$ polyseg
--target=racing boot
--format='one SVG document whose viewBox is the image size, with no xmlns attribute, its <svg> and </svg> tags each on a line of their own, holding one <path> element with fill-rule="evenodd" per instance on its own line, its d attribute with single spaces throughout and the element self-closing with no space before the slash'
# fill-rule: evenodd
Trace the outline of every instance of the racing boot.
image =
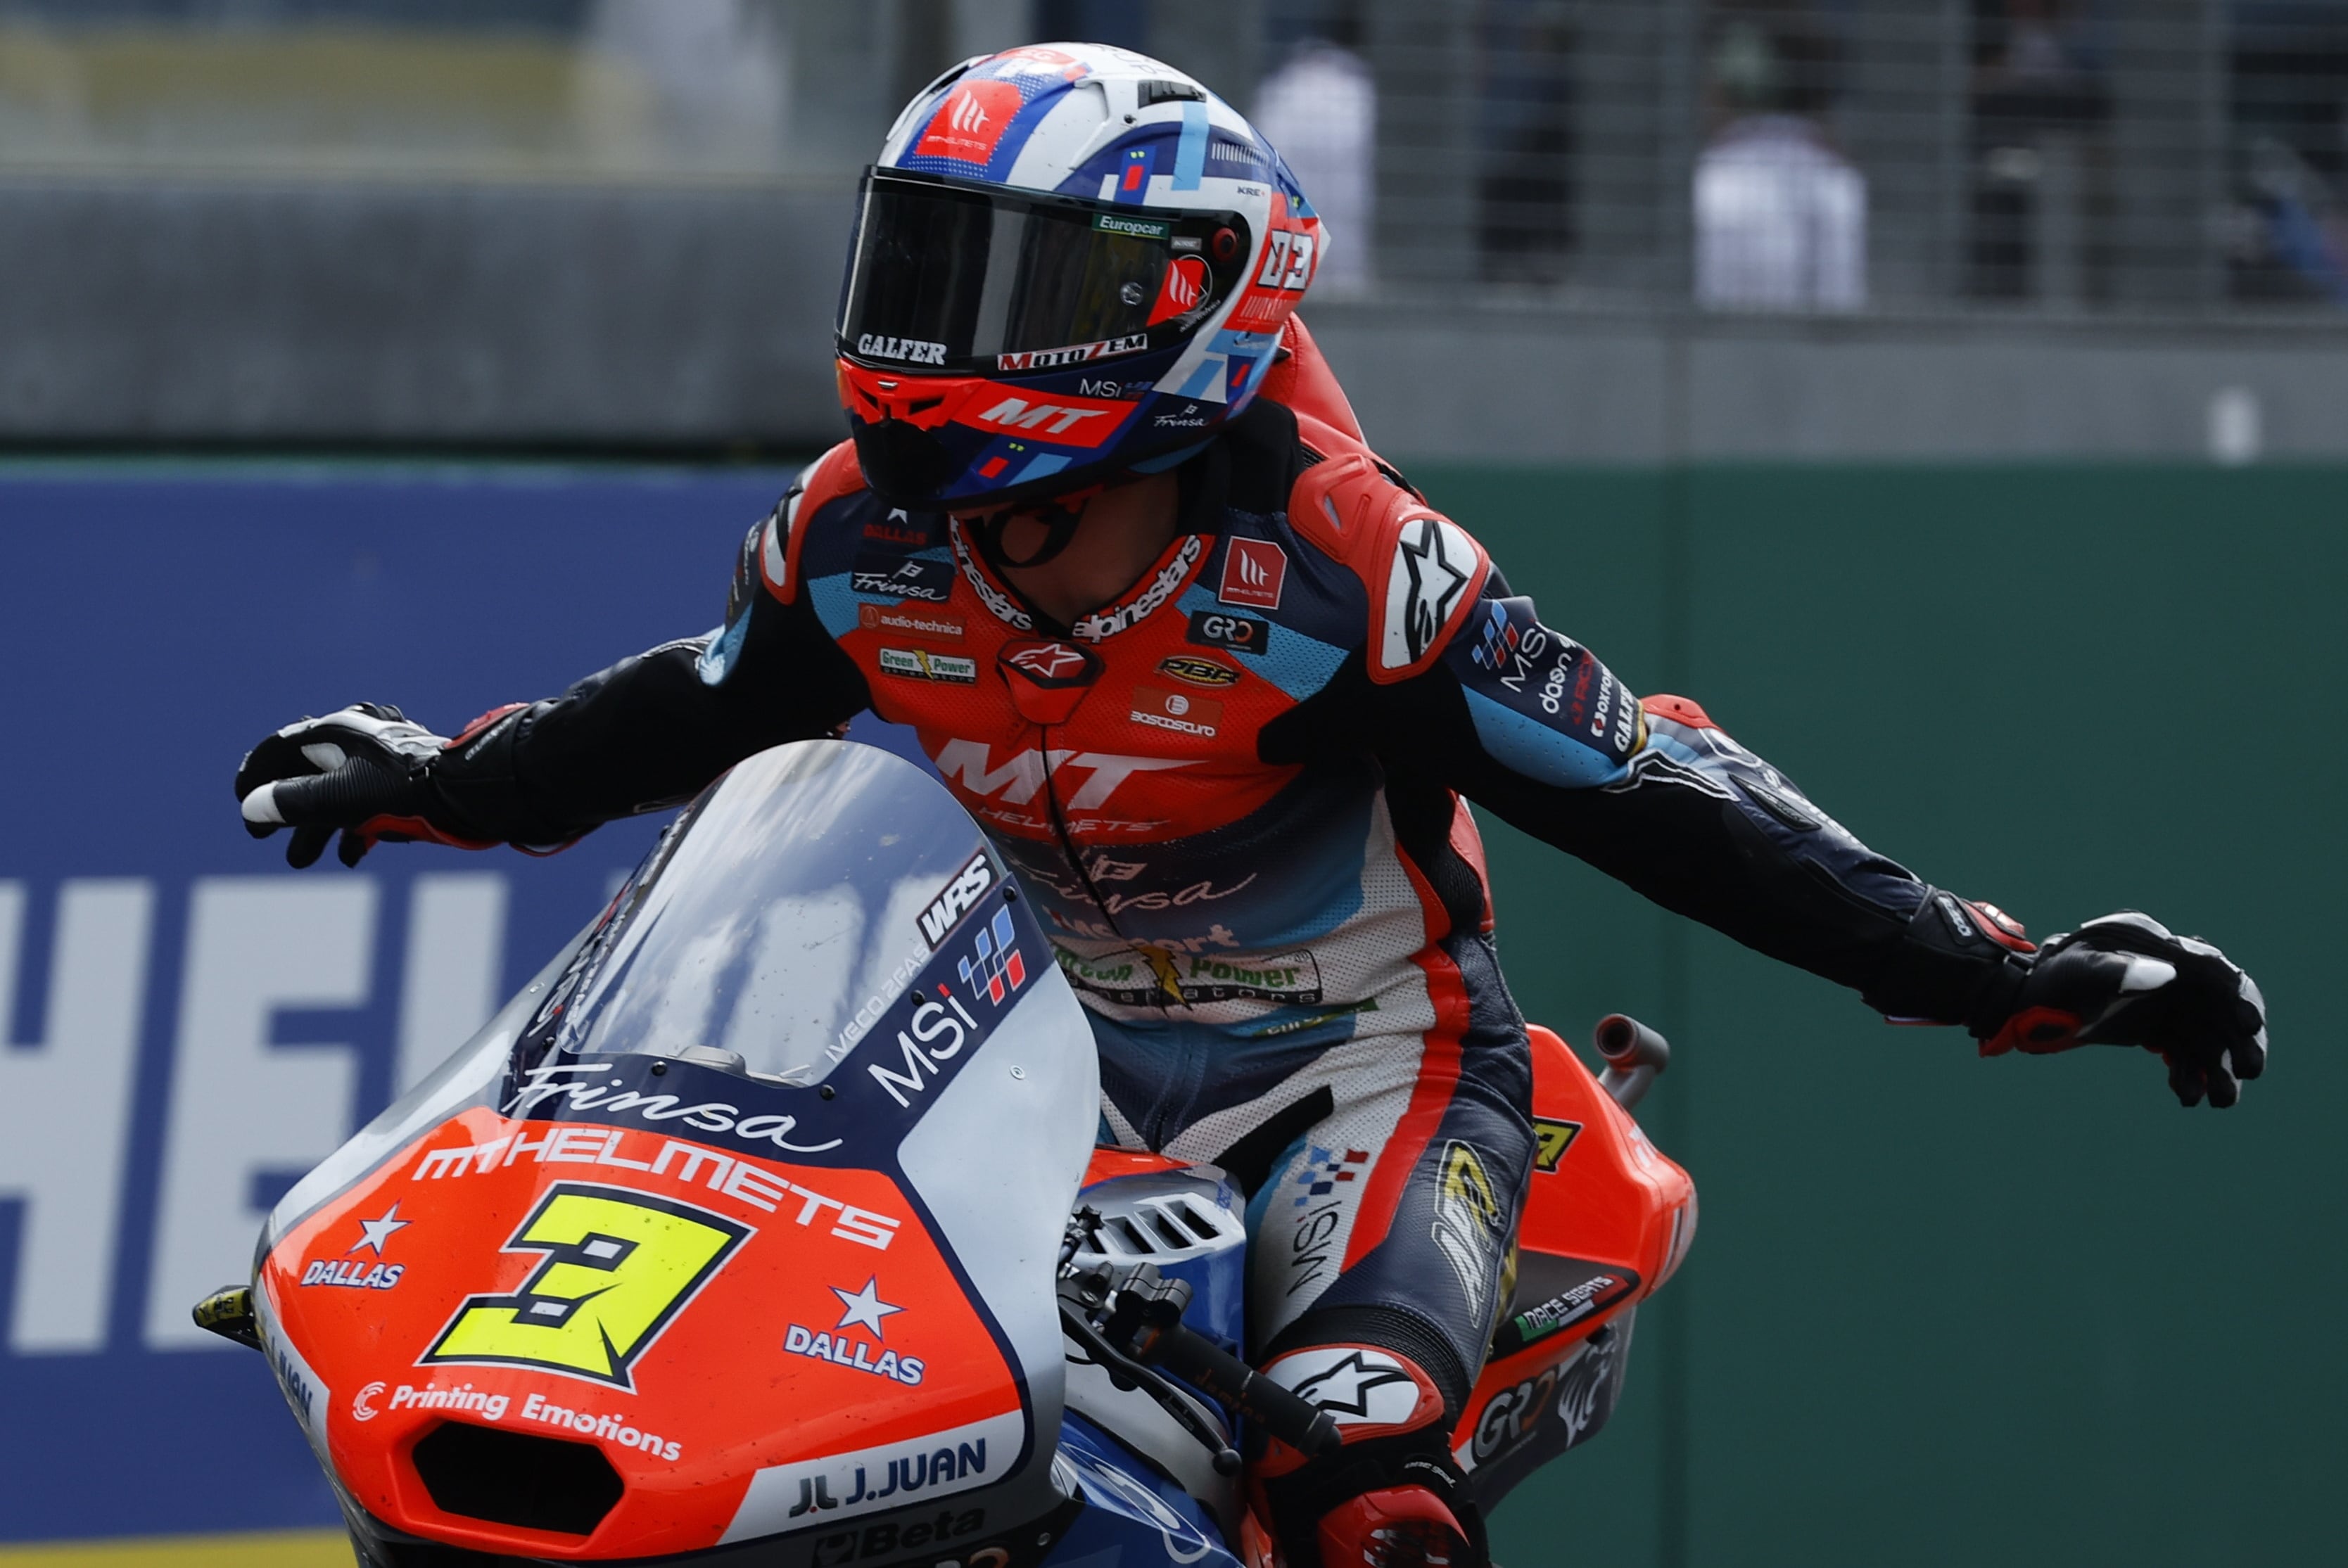
<svg viewBox="0 0 2348 1568">
<path fill-rule="evenodd" d="M 1353 1499 L 1323 1516 L 1317 1531 L 1321 1568 L 1469 1568 L 1475 1560 L 1467 1531 L 1444 1501 L 1424 1486 L 1406 1485 L 1377 1490 Z"/>
</svg>

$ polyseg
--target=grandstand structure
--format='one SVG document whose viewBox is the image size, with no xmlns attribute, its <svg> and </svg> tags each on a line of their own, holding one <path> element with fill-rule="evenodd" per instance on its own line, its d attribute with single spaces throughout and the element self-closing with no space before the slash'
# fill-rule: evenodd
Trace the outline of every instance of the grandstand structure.
<svg viewBox="0 0 2348 1568">
<path fill-rule="evenodd" d="M 1279 128 L 1331 197 L 1336 262 L 1310 312 L 1380 439 L 1400 453 L 1577 462 L 1790 456 L 2316 457 L 2348 446 L 2339 330 L 2348 320 L 2348 5 L 2323 0 L 11 0 L 0 13 L 0 438 L 18 444 L 784 450 L 831 436 L 828 328 L 855 178 L 899 103 L 954 58 L 1047 35 L 1082 33 L 1159 54 Z"/>
</svg>

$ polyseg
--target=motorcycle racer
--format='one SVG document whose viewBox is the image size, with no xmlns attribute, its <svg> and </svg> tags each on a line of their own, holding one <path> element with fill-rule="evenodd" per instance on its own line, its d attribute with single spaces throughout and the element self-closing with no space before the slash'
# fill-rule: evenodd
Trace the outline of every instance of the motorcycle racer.
<svg viewBox="0 0 2348 1568">
<path fill-rule="evenodd" d="M 1685 697 L 1634 694 L 1587 649 L 1541 620 L 1478 544 L 1372 451 L 1295 313 L 1327 237 L 1284 164 L 1241 117 L 1179 71 L 1122 49 L 1056 44 L 966 61 L 913 98 L 866 179 L 839 323 L 838 379 L 853 437 L 815 462 L 743 543 L 721 627 L 626 659 L 552 699 L 495 709 L 445 740 L 388 707 L 366 704 L 278 731 L 246 757 L 235 787 L 255 835 L 293 828 L 290 860 L 307 866 L 339 831 L 345 864 L 382 838 L 550 848 L 616 817 L 675 804 L 753 751 L 837 730 L 862 710 L 907 725 L 1032 897 L 1100 1044 L 1104 1140 L 1220 1164 L 1253 1193 L 1250 1351 L 1271 1377 L 1330 1411 L 1346 1441 L 1334 1457 L 1262 1453 L 1251 1474 L 1291 1568 L 1480 1562 L 1481 1532 L 1446 1446 L 1507 1299 L 1509 1250 L 1533 1161 L 1527 1035 L 1498 968 L 1482 849 L 1467 800 L 1754 948 L 1850 988 L 1889 1018 L 1965 1026 L 1991 1054 L 2116 1042 L 2157 1050 L 2181 1101 L 2230 1106 L 2265 1060 L 2263 1002 L 2219 950 L 2134 913 L 2107 917 L 2036 948 L 2001 910 L 1931 886 L 1870 850 Z"/>
</svg>

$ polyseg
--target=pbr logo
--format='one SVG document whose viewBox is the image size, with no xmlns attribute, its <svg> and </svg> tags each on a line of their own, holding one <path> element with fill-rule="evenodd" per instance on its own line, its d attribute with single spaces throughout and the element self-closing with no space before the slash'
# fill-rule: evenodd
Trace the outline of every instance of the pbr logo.
<svg viewBox="0 0 2348 1568">
<path fill-rule="evenodd" d="M 1000 1007 L 1009 995 L 1023 987 L 1027 975 L 1024 957 L 1017 946 L 1010 911 L 999 910 L 988 927 L 979 931 L 973 953 L 959 961 L 958 973 L 964 985 L 974 994 L 983 994 L 993 1005 Z"/>
</svg>

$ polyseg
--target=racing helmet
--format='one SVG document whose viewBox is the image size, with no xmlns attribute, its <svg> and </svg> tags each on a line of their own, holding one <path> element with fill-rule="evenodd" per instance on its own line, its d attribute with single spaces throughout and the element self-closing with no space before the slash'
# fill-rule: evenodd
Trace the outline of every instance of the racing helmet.
<svg viewBox="0 0 2348 1568">
<path fill-rule="evenodd" d="M 866 483 L 888 504 L 919 509 L 976 509 L 1069 494 L 1124 474 L 1167 468 L 1204 445 L 1255 396 L 1321 256 L 1322 226 L 1284 162 L 1239 113 L 1181 71 L 1121 47 L 1074 43 L 1024 47 L 966 60 L 932 83 L 902 110 L 863 181 L 838 323 L 838 385 Z"/>
</svg>

